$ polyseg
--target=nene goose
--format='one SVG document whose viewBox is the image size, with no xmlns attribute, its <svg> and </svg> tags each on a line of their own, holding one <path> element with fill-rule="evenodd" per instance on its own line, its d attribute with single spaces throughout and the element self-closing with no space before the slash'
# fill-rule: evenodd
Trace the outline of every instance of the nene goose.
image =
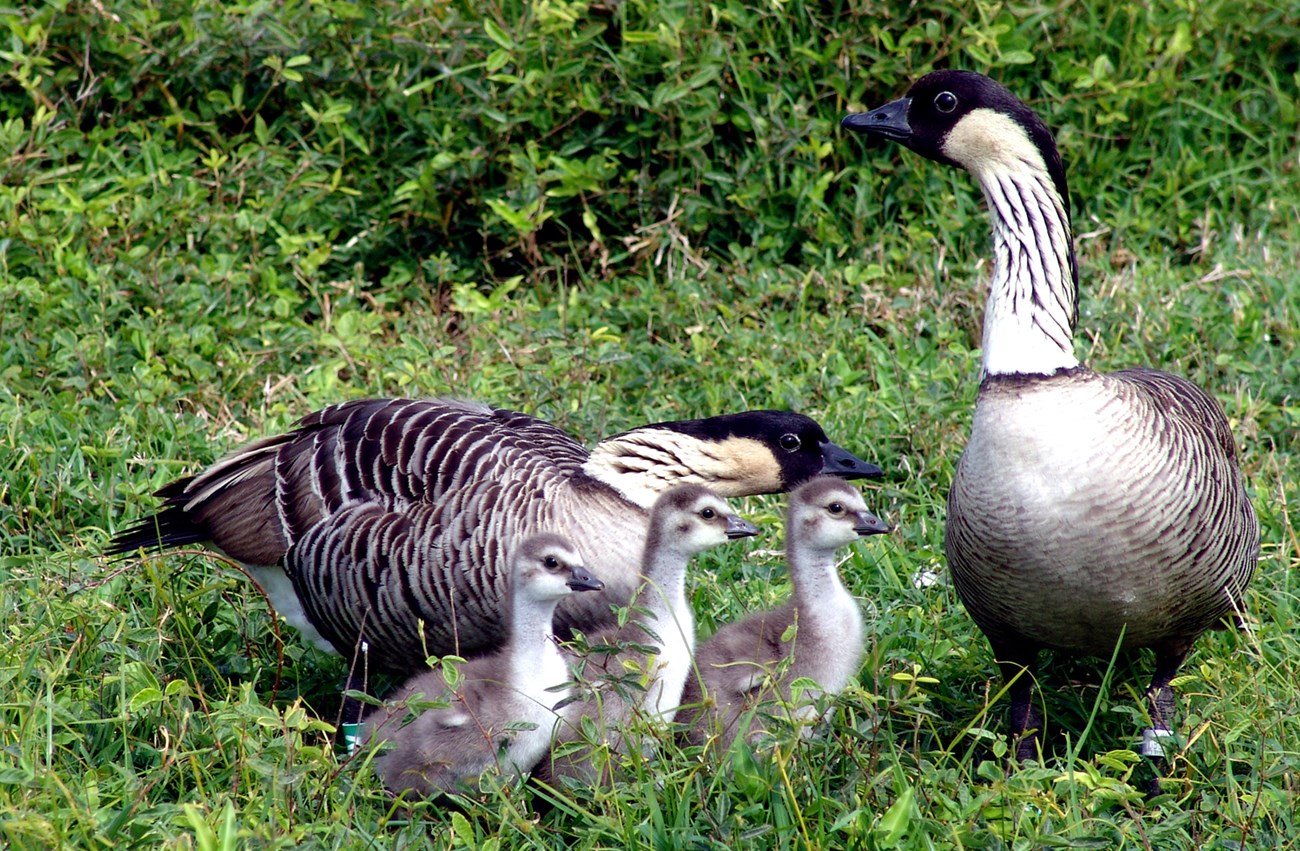
<svg viewBox="0 0 1300 851">
<path fill-rule="evenodd" d="M 409 791 L 425 797 L 440 793 L 472 790 L 483 773 L 493 771 L 504 776 L 524 776 L 546 752 L 558 717 L 552 707 L 568 695 L 562 687 L 570 680 L 567 666 L 551 634 L 553 614 L 558 602 L 573 592 L 599 590 L 603 584 L 586 570 L 579 555 L 563 537 L 542 533 L 520 541 L 511 559 L 511 581 L 507 596 L 510 626 L 505 645 L 496 653 L 479 657 L 460 667 L 458 685 L 450 688 L 441 670 L 429 670 L 413 678 L 394 695 L 397 711 L 373 713 L 366 726 L 366 739 L 393 745 L 375 761 L 376 770 L 389 790 L 397 794 Z M 448 704 L 443 708 L 428 708 L 407 725 L 399 726 L 408 702 L 417 695 Z"/>
<path fill-rule="evenodd" d="M 694 617 L 684 591 L 688 561 L 696 554 L 732 539 L 754 535 L 758 529 L 734 514 L 720 497 L 701 485 L 681 485 L 666 492 L 654 503 L 641 566 L 645 581 L 633 600 L 628 622 L 591 639 L 589 654 L 574 660 L 575 673 L 589 690 L 584 698 L 563 709 L 551 757 L 543 758 L 535 771 L 538 778 L 554 786 L 558 777 L 571 777 L 587 784 L 610 779 L 613 774 L 593 752 L 608 747 L 608 753 L 627 753 L 631 746 L 625 735 L 635 719 L 672 721 L 691 667 L 694 642 Z"/>
<path fill-rule="evenodd" d="M 982 375 L 968 445 L 958 464 L 948 501 L 945 547 L 957 593 L 990 644 L 1010 687 L 1012 733 L 1020 760 L 1036 757 L 1042 719 L 1032 700 L 1033 673 L 1042 647 L 1074 655 L 1109 655 L 1117 648 L 1154 648 L 1156 662 L 1149 693 L 1151 728 L 1143 732 L 1143 752 L 1158 759 L 1174 718 L 1172 679 L 1198 635 L 1240 608 L 1259 553 L 1259 528 L 1240 473 L 1229 423 L 1215 399 L 1183 378 L 1149 368 L 1097 374 L 1075 358 L 1072 341 L 1077 315 L 1077 275 L 1065 172 L 1051 133 L 1038 116 L 1000 84 L 972 72 L 938 71 L 920 78 L 906 96 L 868 113 L 848 115 L 842 126 L 898 142 L 926 158 L 967 169 L 980 184 L 992 219 L 994 262 L 984 322 Z"/>
<path fill-rule="evenodd" d="M 560 533 L 574 541 L 581 556 L 606 582 L 603 593 L 569 596 L 558 606 L 557 625 L 563 635 L 576 625 L 591 631 L 611 621 L 611 605 L 626 605 L 639 581 L 637 570 L 646 535 L 648 509 L 659 492 L 674 484 L 697 481 L 731 497 L 784 491 L 823 471 L 847 478 L 880 476 L 880 467 L 865 463 L 829 441 L 819 424 L 803 415 L 772 411 L 754 411 L 705 419 L 647 425 L 607 438 L 590 452 L 556 427 L 531 416 L 463 401 L 369 400 L 336 405 L 305 417 L 292 432 L 254 442 L 191 478 L 180 479 L 159 490 L 165 507 L 114 538 L 110 553 L 206 541 L 247 566 L 283 617 L 318 644 L 348 657 L 367 646 L 369 668 L 400 673 L 419 672 L 430 655 L 473 655 L 498 647 L 504 633 L 502 602 L 507 580 L 506 563 L 518 540 L 539 530 Z"/>
<path fill-rule="evenodd" d="M 787 561 L 793 587 L 792 599 L 774 610 L 755 613 L 719 629 L 695 654 L 695 675 L 688 677 L 681 701 L 691 743 L 702 744 L 715 735 L 717 746 L 724 752 L 738 736 L 752 737 L 764 731 L 763 722 L 754 715 L 760 704 L 778 699 L 787 706 L 792 706 L 791 683 L 804 677 L 816 683 L 824 695 L 836 696 L 859 670 L 863 652 L 863 619 L 859 606 L 838 577 L 836 551 L 861 537 L 889 532 L 890 527 L 868 511 L 860 493 L 839 479 L 818 477 L 800 486 L 791 494 L 786 527 Z M 807 722 L 817 718 L 809 693 L 794 705 L 794 718 Z"/>
</svg>

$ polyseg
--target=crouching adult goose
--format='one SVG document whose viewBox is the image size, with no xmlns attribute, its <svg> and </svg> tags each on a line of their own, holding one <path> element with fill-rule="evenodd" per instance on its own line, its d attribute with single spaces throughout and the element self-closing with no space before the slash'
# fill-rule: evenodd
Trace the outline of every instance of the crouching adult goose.
<svg viewBox="0 0 1300 851">
<path fill-rule="evenodd" d="M 1258 524 L 1243 482 L 1228 421 L 1215 399 L 1182 377 L 1148 368 L 1098 374 L 1080 363 L 1072 349 L 1077 313 L 1077 275 L 1065 172 L 1051 134 L 1040 118 L 1003 86 L 977 73 L 941 70 L 920 78 L 906 96 L 873 111 L 845 117 L 844 127 L 899 142 L 924 157 L 968 170 L 981 185 L 992 221 L 994 262 L 984 321 L 982 377 L 968 445 L 958 464 L 948 501 L 945 547 L 958 595 L 988 640 L 1011 687 L 1011 729 L 1020 759 L 1035 757 L 1042 720 L 1032 700 L 1034 669 L 1042 647 L 1070 654 L 1108 656 L 1117 648 L 1154 648 L 1156 663 L 1149 693 L 1151 728 L 1144 733 L 1143 752 L 1158 758 L 1175 709 L 1170 682 L 1198 636 L 1241 606 L 1260 551 Z"/>
<path fill-rule="evenodd" d="M 882 471 L 834 445 L 814 420 L 791 412 L 761 411 L 647 425 L 604 439 L 591 452 L 553 425 L 524 414 L 459 400 L 367 400 L 336 405 L 307 416 L 290 432 L 254 442 L 193 477 L 180 479 L 159 490 L 164 509 L 115 537 L 109 553 L 206 541 L 248 567 L 282 616 L 321 646 L 350 657 L 366 642 L 371 668 L 401 673 L 421 670 L 430 655 L 472 655 L 498 647 L 504 633 L 502 601 L 507 581 L 506 561 L 522 538 L 542 530 L 565 534 L 605 583 L 604 592 L 565 598 L 557 613 L 558 629 L 594 629 L 611 621 L 610 605 L 626 605 L 637 585 L 650 505 L 659 493 L 677 483 L 703 483 L 730 497 L 784 491 L 823 471 L 847 478 L 880 476 Z"/>
<path fill-rule="evenodd" d="M 792 706 L 791 683 L 804 677 L 816 683 L 824 695 L 834 696 L 843 690 L 860 668 L 863 651 L 863 618 L 857 602 L 844 586 L 837 570 L 836 551 L 865 536 L 887 533 L 891 527 L 869 512 L 859 492 L 840 480 L 820 476 L 800 486 L 791 494 L 786 526 L 786 553 L 793 589 L 792 598 L 776 609 L 755 613 L 719 629 L 696 653 L 694 675 L 688 677 L 681 701 L 689 740 L 700 745 L 715 735 L 718 748 L 725 751 L 737 736 L 753 736 L 765 730 L 759 705 L 776 700 Z M 794 717 L 805 722 L 816 719 L 810 694 L 805 694 L 794 708 Z"/>
<path fill-rule="evenodd" d="M 594 750 L 608 748 L 607 754 L 629 753 L 628 731 L 636 719 L 671 721 L 675 715 L 692 662 L 695 635 L 694 617 L 685 593 L 686 570 L 692 556 L 728 541 L 757 534 L 756 527 L 734 514 L 717 494 L 700 485 L 682 485 L 667 491 L 654 503 L 641 568 L 645 580 L 632 601 L 627 622 L 620 628 L 612 628 L 589 639 L 589 654 L 573 660 L 576 675 L 588 692 L 562 711 L 551 755 L 539 763 L 535 776 L 552 785 L 562 776 L 588 783 L 613 777 L 613 772 L 602 768 Z"/>
<path fill-rule="evenodd" d="M 586 570 L 577 551 L 563 537 L 539 533 L 520 542 L 511 559 L 511 581 L 507 596 L 509 630 L 505 645 L 498 652 L 471 660 L 460 668 L 457 685 L 449 686 L 442 670 L 429 670 L 413 678 L 394 695 L 390 710 L 375 711 L 366 725 L 366 740 L 390 743 L 391 748 L 376 759 L 375 768 L 387 787 L 394 793 L 409 791 L 421 795 L 472 790 L 485 772 L 523 777 L 547 751 L 558 718 L 553 707 L 568 696 L 563 687 L 570 679 L 566 664 L 551 633 L 552 619 L 557 603 L 575 591 L 598 591 L 603 584 Z M 427 709 L 403 727 L 406 704 L 416 695 L 448 705 Z"/>
</svg>

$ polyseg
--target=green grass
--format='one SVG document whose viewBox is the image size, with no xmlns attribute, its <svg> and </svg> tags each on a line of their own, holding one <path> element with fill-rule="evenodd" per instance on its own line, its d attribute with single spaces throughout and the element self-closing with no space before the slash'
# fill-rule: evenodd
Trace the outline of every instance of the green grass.
<svg viewBox="0 0 1300 851">
<path fill-rule="evenodd" d="M 1286 3 L 1119 4 L 864 3 L 669 2 L 291 3 L 188 3 L 169 14 L 145 3 L 28 5 L 0 14 L 0 664 L 0 835 L 10 847 L 416 847 L 1295 848 L 1300 831 L 1300 590 L 1296 586 L 1300 401 L 1297 138 L 1300 24 Z M 837 441 L 889 471 L 867 497 L 899 530 L 860 546 L 845 571 L 871 617 L 865 666 L 822 737 L 779 740 L 767 757 L 718 766 L 671 747 L 622 785 L 553 799 L 507 789 L 456 815 L 425 805 L 410 812 L 387 801 L 362 755 L 339 758 L 329 739 L 343 667 L 277 626 L 260 594 L 231 566 L 201 553 L 110 563 L 97 555 L 112 533 L 150 509 L 157 486 L 331 401 L 372 394 L 462 395 L 539 413 L 588 441 L 644 421 L 774 405 L 816 415 Z M 944 500 L 974 402 L 987 230 L 977 190 L 966 176 L 839 133 L 840 115 L 896 96 L 922 71 L 952 65 L 991 72 L 1027 98 L 1057 131 L 1070 175 L 1084 284 L 1079 349 L 1099 368 L 1152 364 L 1185 373 L 1219 396 L 1232 419 L 1263 528 L 1264 554 L 1248 601 L 1250 630 L 1205 635 L 1180 678 L 1182 738 L 1165 798 L 1144 801 L 1131 754 L 1149 662 L 1053 661 L 1043 672 L 1051 754 L 1045 767 L 1009 768 L 1004 759 L 1005 704 L 990 653 L 946 581 L 941 548 Z M 741 506 L 768 530 L 758 542 L 701 559 L 690 589 L 705 629 L 780 597 L 778 498 Z"/>
</svg>

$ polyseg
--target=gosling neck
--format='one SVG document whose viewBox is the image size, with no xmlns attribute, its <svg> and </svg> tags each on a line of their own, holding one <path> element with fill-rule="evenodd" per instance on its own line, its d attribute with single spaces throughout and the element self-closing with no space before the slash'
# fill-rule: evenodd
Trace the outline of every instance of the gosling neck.
<svg viewBox="0 0 1300 851">
<path fill-rule="evenodd" d="M 837 568 L 838 563 L 837 550 L 801 545 L 796 539 L 787 543 L 787 563 L 793 587 L 793 595 L 801 614 L 801 620 L 806 620 L 810 614 L 824 608 L 830 601 L 841 602 L 852 599 L 839 576 Z"/>
<path fill-rule="evenodd" d="M 507 652 L 512 661 L 512 677 L 515 682 L 526 681 L 536 676 L 545 669 L 545 660 L 550 656 L 559 652 L 552 638 L 554 613 L 558 600 L 542 600 L 519 598 L 514 601 L 511 614 L 511 631 L 509 641 L 510 646 Z"/>
<path fill-rule="evenodd" d="M 685 577 L 690 555 L 679 552 L 669 543 L 663 542 L 661 530 L 655 530 L 647 542 L 644 560 L 642 566 L 642 586 L 634 604 L 650 612 L 660 626 L 671 623 L 685 608 Z"/>
</svg>

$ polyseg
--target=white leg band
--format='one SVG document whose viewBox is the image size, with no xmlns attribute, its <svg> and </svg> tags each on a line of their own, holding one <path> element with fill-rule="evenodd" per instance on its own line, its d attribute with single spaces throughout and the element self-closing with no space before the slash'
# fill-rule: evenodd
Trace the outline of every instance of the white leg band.
<svg viewBox="0 0 1300 851">
<path fill-rule="evenodd" d="M 1150 758 L 1165 758 L 1165 750 L 1161 740 L 1174 735 L 1171 730 L 1165 729 L 1148 728 L 1143 731 L 1139 752 L 1142 756 Z"/>
</svg>

